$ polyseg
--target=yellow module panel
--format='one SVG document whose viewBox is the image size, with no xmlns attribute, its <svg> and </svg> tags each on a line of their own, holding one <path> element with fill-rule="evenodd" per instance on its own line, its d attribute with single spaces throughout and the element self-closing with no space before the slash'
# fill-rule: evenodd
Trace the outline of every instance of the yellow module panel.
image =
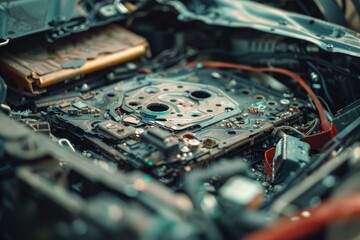
<svg viewBox="0 0 360 240">
<path fill-rule="evenodd" d="M 75 35 L 51 44 L 40 44 L 36 47 L 26 51 L 21 51 L 17 49 L 12 49 L 4 53 L 0 57 L 0 67 L 2 73 L 16 83 L 19 92 L 28 91 L 34 94 L 40 94 L 46 91 L 46 88 L 54 84 L 79 76 L 88 74 L 138 58 L 145 54 L 149 43 L 143 38 L 117 25 L 113 24 Z"/>
</svg>

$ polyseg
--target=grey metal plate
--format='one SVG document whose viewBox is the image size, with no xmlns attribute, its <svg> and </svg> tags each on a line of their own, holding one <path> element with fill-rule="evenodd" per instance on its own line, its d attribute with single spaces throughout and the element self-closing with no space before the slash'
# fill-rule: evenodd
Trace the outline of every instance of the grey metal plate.
<svg viewBox="0 0 360 240">
<path fill-rule="evenodd" d="M 299 14 L 286 11 L 271 7 L 266 5 L 248 1 L 220 0 L 215 0 L 205 9 L 200 14 L 192 12 L 187 5 L 181 1 L 171 0 L 156 0 L 160 3 L 172 6 L 180 13 L 179 19 L 183 21 L 191 21 L 195 20 L 202 21 L 208 24 L 231 27 L 244 28 L 250 28 L 265 32 L 303 40 L 310 42 L 327 51 L 346 54 L 359 57 L 360 55 L 360 34 L 354 31 L 344 27 L 318 19 Z"/>
</svg>

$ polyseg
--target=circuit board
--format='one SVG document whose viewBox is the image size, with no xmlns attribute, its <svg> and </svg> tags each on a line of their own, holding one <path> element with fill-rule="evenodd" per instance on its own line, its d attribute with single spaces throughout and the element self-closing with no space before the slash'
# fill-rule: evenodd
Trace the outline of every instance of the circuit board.
<svg viewBox="0 0 360 240">
<path fill-rule="evenodd" d="M 124 170 L 140 169 L 150 174 L 159 180 L 167 184 L 171 184 L 183 173 L 199 167 L 205 167 L 211 162 L 225 156 L 237 154 L 242 149 L 246 149 L 266 139 L 270 134 L 273 128 L 282 124 L 296 122 L 302 114 L 303 104 L 295 99 L 284 98 L 282 94 L 271 91 L 227 72 L 203 70 L 199 69 L 153 74 L 140 78 L 131 79 L 87 93 L 71 101 L 64 102 L 48 109 L 47 116 L 48 120 L 58 134 L 63 135 L 75 143 L 81 143 L 80 149 L 85 155 L 115 164 L 117 168 Z"/>
</svg>

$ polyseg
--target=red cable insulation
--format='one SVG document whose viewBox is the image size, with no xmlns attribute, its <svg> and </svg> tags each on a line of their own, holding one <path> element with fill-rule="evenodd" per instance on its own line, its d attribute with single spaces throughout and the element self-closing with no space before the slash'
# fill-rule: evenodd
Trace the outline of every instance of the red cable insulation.
<svg viewBox="0 0 360 240">
<path fill-rule="evenodd" d="M 274 225 L 256 231 L 245 238 L 247 240 L 258 240 L 264 239 L 269 240 L 290 239 L 298 239 L 306 236 L 314 232 L 320 228 L 341 218 L 358 217 L 360 216 L 360 195 L 355 195 L 339 200 L 331 200 L 324 203 L 315 209 L 310 210 L 311 216 L 310 218 L 304 218 L 297 221 L 291 221 L 291 219 L 287 217 L 276 221 Z M 210 61 L 199 62 L 204 68 L 226 68 L 252 72 L 267 72 L 283 74 L 293 79 L 305 90 L 312 100 L 318 112 L 321 123 L 321 128 L 323 132 L 329 131 L 331 127 L 331 124 L 328 119 L 321 103 L 315 94 L 302 77 L 291 71 L 280 68 L 257 68 L 241 65 L 231 63 Z M 187 67 L 193 67 L 198 63 L 189 63 Z"/>
<path fill-rule="evenodd" d="M 321 103 L 314 92 L 312 90 L 307 84 L 304 79 L 292 71 L 280 68 L 257 68 L 241 65 L 231 63 L 211 61 L 206 61 L 202 62 L 198 62 L 205 68 L 222 68 L 235 69 L 244 71 L 255 72 L 266 72 L 277 73 L 285 75 L 295 80 L 308 94 L 312 100 L 318 112 L 321 124 L 322 131 L 327 131 L 330 129 L 331 125 L 327 117 L 324 109 Z M 190 67 L 194 67 L 197 63 L 191 63 L 186 66 Z"/>
<path fill-rule="evenodd" d="M 317 207 L 313 209 L 307 210 L 309 212 L 307 217 L 302 216 L 301 212 L 295 215 L 299 218 L 294 221 L 289 217 L 285 217 L 268 226 L 254 232 L 245 237 L 244 240 L 270 240 L 293 239 L 303 239 L 321 228 L 326 226 L 339 220 L 346 220 L 355 219 L 360 217 L 360 194 L 356 194 L 340 197 L 340 198 L 328 200 Z"/>
</svg>

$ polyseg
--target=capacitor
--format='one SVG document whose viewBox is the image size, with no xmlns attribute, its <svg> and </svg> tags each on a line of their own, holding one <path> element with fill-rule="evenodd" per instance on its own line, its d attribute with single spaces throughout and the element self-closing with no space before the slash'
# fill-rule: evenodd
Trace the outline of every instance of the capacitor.
<svg viewBox="0 0 360 240">
<path fill-rule="evenodd" d="M 182 153 L 186 153 L 190 152 L 190 150 L 188 146 L 182 146 L 180 149 L 180 150 Z"/>
<path fill-rule="evenodd" d="M 190 139 L 188 142 L 188 146 L 189 146 L 191 150 L 196 150 L 201 144 L 201 142 L 197 139 Z"/>
<path fill-rule="evenodd" d="M 135 134 L 138 135 L 140 135 L 144 133 L 145 130 L 142 128 L 138 128 L 135 130 Z"/>
</svg>

